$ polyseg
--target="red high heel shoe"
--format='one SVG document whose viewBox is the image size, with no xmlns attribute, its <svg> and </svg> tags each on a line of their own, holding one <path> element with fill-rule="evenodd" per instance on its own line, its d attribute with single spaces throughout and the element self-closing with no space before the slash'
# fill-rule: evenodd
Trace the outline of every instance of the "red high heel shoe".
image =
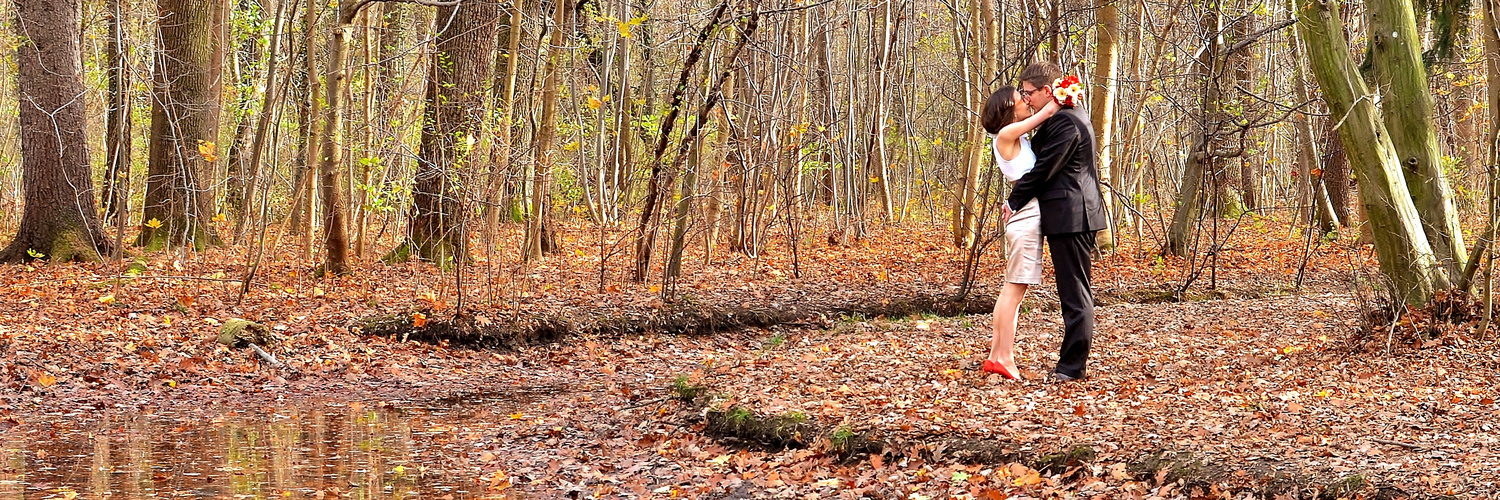
<svg viewBox="0 0 1500 500">
<path fill-rule="evenodd" d="M 1019 377 L 1009 372 L 1009 371 L 1003 364 L 986 359 L 982 365 L 982 369 L 984 372 L 997 373 L 1011 380 L 1019 380 Z"/>
</svg>

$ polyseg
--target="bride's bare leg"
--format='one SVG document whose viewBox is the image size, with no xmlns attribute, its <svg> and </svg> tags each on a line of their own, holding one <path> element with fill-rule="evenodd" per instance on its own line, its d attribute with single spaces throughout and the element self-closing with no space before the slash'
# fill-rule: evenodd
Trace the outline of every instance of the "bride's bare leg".
<svg viewBox="0 0 1500 500">
<path fill-rule="evenodd" d="M 1014 336 L 1018 320 L 1019 306 L 1028 289 L 1028 285 L 1008 282 L 1004 286 L 994 308 L 992 323 L 993 334 L 990 353 L 987 359 L 1000 363 L 1013 373 L 1019 373 L 1014 358 Z"/>
</svg>

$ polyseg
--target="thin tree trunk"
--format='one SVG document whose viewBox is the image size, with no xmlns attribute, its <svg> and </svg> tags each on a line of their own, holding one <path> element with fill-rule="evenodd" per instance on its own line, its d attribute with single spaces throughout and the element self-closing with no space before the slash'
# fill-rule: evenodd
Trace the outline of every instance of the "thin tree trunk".
<svg viewBox="0 0 1500 500">
<path fill-rule="evenodd" d="M 355 225 L 354 255 L 362 259 L 368 256 L 369 250 L 366 237 L 370 208 L 371 185 L 375 164 L 373 159 L 378 158 L 375 147 L 376 116 L 375 111 L 378 102 L 376 98 L 375 29 L 383 23 L 377 21 L 384 18 L 384 4 L 368 6 L 362 14 L 364 18 L 362 35 L 363 123 L 362 156 L 359 160 L 360 172 L 358 184 L 355 191 L 350 193 L 355 209 L 354 225 Z"/>
<path fill-rule="evenodd" d="M 663 169 L 663 159 L 670 136 L 681 110 L 683 98 L 692 72 L 728 6 L 728 2 L 720 4 L 711 15 L 684 63 L 682 75 L 673 91 L 667 115 L 662 121 L 651 169 L 651 176 L 641 218 L 638 227 L 635 270 L 633 278 L 636 282 L 644 282 L 650 266 L 651 255 L 655 245 L 655 241 L 658 207 L 664 188 L 671 185 L 671 172 Z"/>
<path fill-rule="evenodd" d="M 828 140 L 835 125 L 831 66 L 829 56 L 831 41 L 828 31 L 828 24 L 825 11 L 821 8 L 817 11 L 822 14 L 814 31 L 811 50 L 812 85 L 818 98 L 817 126 L 822 129 L 821 134 L 824 138 L 818 160 L 821 169 L 818 174 L 819 184 L 817 199 L 826 205 L 833 205 L 836 191 L 835 173 L 833 161 L 832 141 Z"/>
<path fill-rule="evenodd" d="M 506 8 L 504 24 L 501 25 L 499 38 L 505 45 L 504 52 L 497 53 L 496 60 L 495 102 L 499 109 L 499 115 L 494 126 L 494 135 L 490 161 L 493 170 L 490 186 L 491 198 L 487 204 L 483 241 L 487 242 L 486 252 L 495 252 L 501 213 L 510 209 L 499 201 L 499 196 L 506 188 L 506 182 L 512 175 L 512 156 L 514 152 L 512 132 L 514 128 L 513 118 L 516 83 L 520 65 L 519 54 L 524 19 L 518 8 L 513 5 Z"/>
<path fill-rule="evenodd" d="M 560 62 L 564 37 L 571 5 L 571 0 L 555 0 L 553 24 L 546 55 L 543 83 L 542 108 L 533 160 L 533 186 L 530 219 L 528 223 L 524 259 L 529 262 L 539 260 L 546 250 L 546 233 L 551 175 L 553 167 L 557 109 L 559 100 L 558 87 L 560 79 Z"/>
<path fill-rule="evenodd" d="M 1489 129 L 1485 146 L 1488 151 L 1487 179 L 1488 187 L 1488 229 L 1486 237 L 1490 240 L 1486 257 L 1481 298 L 1484 304 L 1483 319 L 1478 331 L 1479 338 L 1485 339 L 1488 329 L 1493 322 L 1494 310 L 1494 262 L 1497 252 L 1495 239 L 1500 228 L 1500 25 L 1497 21 L 1497 12 L 1500 8 L 1500 0 L 1482 0 L 1482 20 L 1480 24 L 1481 35 L 1484 41 L 1484 52 L 1486 61 L 1487 101 L 1489 112 Z"/>
<path fill-rule="evenodd" d="M 1224 62 L 1218 53 L 1220 49 L 1219 30 L 1222 14 L 1215 10 L 1204 9 L 1200 23 L 1207 41 L 1192 65 L 1194 80 L 1203 86 L 1200 107 L 1190 120 L 1195 128 L 1185 164 L 1179 190 L 1177 194 L 1172 222 L 1167 231 L 1167 240 L 1163 253 L 1187 258 L 1193 226 L 1204 203 L 1202 199 L 1205 180 L 1213 174 L 1217 159 L 1214 153 L 1219 128 L 1216 122 L 1220 119 L 1222 92 L 1218 76 L 1222 74 Z"/>
<path fill-rule="evenodd" d="M 724 203 L 724 183 L 730 150 L 731 124 L 729 118 L 729 106 L 735 99 L 736 85 L 727 85 L 722 88 L 724 104 L 719 107 L 714 114 L 715 126 L 715 137 L 713 149 L 713 157 L 709 160 L 712 173 L 710 181 L 711 187 L 705 200 L 704 215 L 705 220 L 704 241 L 704 259 L 710 262 L 718 239 L 718 234 Z"/>
<path fill-rule="evenodd" d="M 300 213 L 301 219 L 294 218 L 292 224 L 299 237 L 300 256 L 304 259 L 311 258 L 312 247 L 311 242 L 313 226 L 314 198 L 318 191 L 315 186 L 317 169 L 320 164 L 320 152 L 321 142 L 317 134 L 321 129 L 317 124 L 322 114 L 321 106 L 322 100 L 318 98 L 321 87 L 316 68 L 317 48 L 315 41 L 319 9 L 317 0 L 308 0 L 305 11 L 304 30 L 304 69 L 306 77 L 306 118 L 299 124 L 302 128 L 299 132 L 304 137 L 301 141 L 305 146 L 301 175 L 300 204 L 294 207 L 294 216 Z"/>
<path fill-rule="evenodd" d="M 1093 78 L 1093 95 L 1090 109 L 1099 169 L 1098 177 L 1101 181 L 1115 179 L 1112 175 L 1113 166 L 1114 110 L 1116 103 L 1116 89 L 1119 71 L 1119 10 L 1117 0 L 1097 0 L 1098 37 L 1096 51 L 1096 61 Z M 1116 222 L 1114 216 L 1109 216 L 1107 227 L 1096 235 L 1096 242 L 1101 250 L 1111 250 L 1115 245 L 1113 229 Z M 1112 212 L 1114 208 L 1112 189 L 1107 183 L 1101 182 L 1104 209 Z"/>
<path fill-rule="evenodd" d="M 124 41 L 127 11 L 121 7 L 122 0 L 108 0 L 109 38 L 107 43 L 108 87 L 109 98 L 105 145 L 106 151 L 106 169 L 103 207 L 106 221 L 118 221 L 128 218 L 128 206 L 132 144 L 131 137 L 133 109 L 130 93 L 131 81 L 127 63 L 129 49 Z"/>
<path fill-rule="evenodd" d="M 281 42 L 289 17 L 295 14 L 296 7 L 293 1 L 287 0 L 278 3 L 267 63 L 265 93 L 260 110 L 256 117 L 256 126 L 250 150 L 250 158 L 246 167 L 243 197 L 240 201 L 241 211 L 237 217 L 232 240 L 237 243 L 242 241 L 247 219 L 260 219 L 257 194 L 263 154 L 267 143 L 274 110 L 282 104 L 281 87 L 277 80 L 278 69 L 281 52 Z"/>
<path fill-rule="evenodd" d="M 880 44 L 874 61 L 874 111 L 871 115 L 871 134 L 867 151 L 867 171 L 871 177 L 871 181 L 879 199 L 884 220 L 889 221 L 894 220 L 894 213 L 891 194 L 887 153 L 886 135 L 889 112 L 888 76 L 892 47 L 895 41 L 895 33 L 899 26 L 899 20 L 892 22 L 891 0 L 884 0 L 878 8 L 880 19 L 873 24 L 880 30 L 880 35 L 876 42 Z"/>
<path fill-rule="evenodd" d="M 1300 208 L 1298 214 L 1299 220 L 1306 220 L 1310 216 L 1321 213 L 1320 207 L 1322 192 L 1314 194 L 1312 170 L 1316 167 L 1319 155 L 1307 114 L 1297 113 L 1292 116 L 1293 123 L 1298 139 L 1295 144 L 1298 153 L 1297 176 L 1297 198 Z M 1310 102 L 1310 96 L 1307 87 L 1301 47 L 1302 41 L 1294 30 L 1289 37 L 1289 42 L 1294 94 L 1298 104 Z M 1330 229 L 1329 221 L 1318 216 L 1318 227 Z M 1287 11 L 1292 12 L 1291 0 L 1287 0 Z"/>
<path fill-rule="evenodd" d="M 1333 128 L 1333 120 L 1324 118 L 1323 135 L 1329 148 L 1323 155 L 1323 171 L 1320 180 L 1332 207 L 1332 214 L 1337 224 L 1348 227 L 1355 224 L 1350 208 L 1351 204 L 1350 186 L 1351 182 L 1349 159 L 1339 132 Z"/>
<path fill-rule="evenodd" d="M 244 34 L 240 46 L 234 51 L 235 85 L 237 90 L 231 113 L 236 125 L 228 150 L 226 172 L 227 190 L 223 200 L 237 220 L 242 220 L 248 207 L 245 203 L 245 192 L 249 182 L 248 151 L 256 108 L 254 104 L 255 84 L 259 77 L 257 72 L 264 69 L 261 40 L 263 32 L 256 30 Z M 239 0 L 238 10 L 249 13 L 253 7 L 248 0 Z M 233 40 L 235 35 L 229 35 L 226 39 Z"/>
</svg>

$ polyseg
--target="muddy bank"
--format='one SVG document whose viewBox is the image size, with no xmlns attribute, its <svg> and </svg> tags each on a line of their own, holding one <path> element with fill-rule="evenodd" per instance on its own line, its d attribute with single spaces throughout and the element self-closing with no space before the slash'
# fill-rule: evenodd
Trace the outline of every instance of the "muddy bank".
<svg viewBox="0 0 1500 500">
<path fill-rule="evenodd" d="M 1187 450 L 1153 450 L 1142 452 L 1134 459 L 1121 463 L 1103 463 L 1092 444 L 1078 444 L 1041 451 L 1021 442 L 999 439 L 935 435 L 909 437 L 885 436 L 821 423 L 800 413 L 766 415 L 738 405 L 723 409 L 708 409 L 714 398 L 703 387 L 686 387 L 680 383 L 672 388 L 684 405 L 682 425 L 728 446 L 772 452 L 794 449 L 811 449 L 849 463 L 877 456 L 881 461 L 916 460 L 928 463 L 954 463 L 999 468 L 1019 465 L 1051 480 L 1055 486 L 1079 486 L 1090 481 L 1111 480 L 1135 482 L 1159 493 L 1164 491 L 1193 498 L 1224 498 L 1235 497 L 1309 499 L 1327 500 L 1357 498 L 1385 500 L 1423 498 L 1391 485 L 1377 485 L 1374 479 L 1361 473 L 1339 477 L 1315 477 L 1283 473 L 1268 465 L 1249 470 L 1235 469 L 1214 463 L 1211 459 Z M 1018 471 L 1019 481 L 1025 481 L 1027 472 Z M 692 395 L 690 401 L 679 396 Z"/>
<path fill-rule="evenodd" d="M 947 294 L 903 291 L 894 293 L 871 290 L 865 298 L 821 300 L 806 296 L 782 298 L 757 305 L 687 299 L 654 307 L 598 305 L 571 308 L 554 313 L 522 312 L 474 312 L 445 316 L 426 309 L 361 318 L 353 323 L 362 335 L 472 348 L 510 348 L 554 342 L 570 336 L 590 334 L 620 335 L 635 334 L 702 335 L 779 326 L 827 326 L 830 322 L 846 318 L 891 318 L 927 315 L 949 317 L 991 313 L 997 297 L 991 293 L 975 293 L 964 299 Z M 1095 297 L 1096 306 L 1212 301 L 1245 296 L 1260 298 L 1285 294 L 1270 290 L 1231 293 L 1224 291 L 1187 295 L 1157 287 L 1099 290 Z M 1022 306 L 1025 310 L 1058 311 L 1059 305 L 1054 289 L 1049 286 L 1033 287 Z"/>
<path fill-rule="evenodd" d="M 478 314 L 466 314 L 437 319 L 429 312 L 417 311 L 364 318 L 356 323 L 363 335 L 466 347 L 489 348 L 508 348 L 558 341 L 569 336 L 590 334 L 621 335 L 637 334 L 700 335 L 777 326 L 824 326 L 836 319 L 851 317 L 904 317 L 923 314 L 954 316 L 991 313 L 996 299 L 992 295 L 974 296 L 964 299 L 934 295 L 916 295 L 902 298 L 884 298 L 844 303 L 789 303 L 777 306 L 744 307 L 681 302 L 650 309 L 635 310 L 608 315 L 590 314 L 588 309 L 552 314 L 524 314 L 497 320 Z"/>
</svg>

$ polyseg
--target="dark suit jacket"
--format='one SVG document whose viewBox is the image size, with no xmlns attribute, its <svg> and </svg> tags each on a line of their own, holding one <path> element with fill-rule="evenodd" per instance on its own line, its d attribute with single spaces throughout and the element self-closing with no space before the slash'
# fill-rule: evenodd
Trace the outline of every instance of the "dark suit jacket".
<svg viewBox="0 0 1500 500">
<path fill-rule="evenodd" d="M 1052 235 L 1097 231 L 1108 228 L 1098 176 L 1094 135 L 1089 116 L 1080 108 L 1069 108 L 1060 111 L 1040 125 L 1031 142 L 1037 159 L 1036 166 L 1016 183 L 1007 202 L 1013 210 L 1019 210 L 1034 198 L 1039 200 L 1041 234 Z"/>
</svg>

